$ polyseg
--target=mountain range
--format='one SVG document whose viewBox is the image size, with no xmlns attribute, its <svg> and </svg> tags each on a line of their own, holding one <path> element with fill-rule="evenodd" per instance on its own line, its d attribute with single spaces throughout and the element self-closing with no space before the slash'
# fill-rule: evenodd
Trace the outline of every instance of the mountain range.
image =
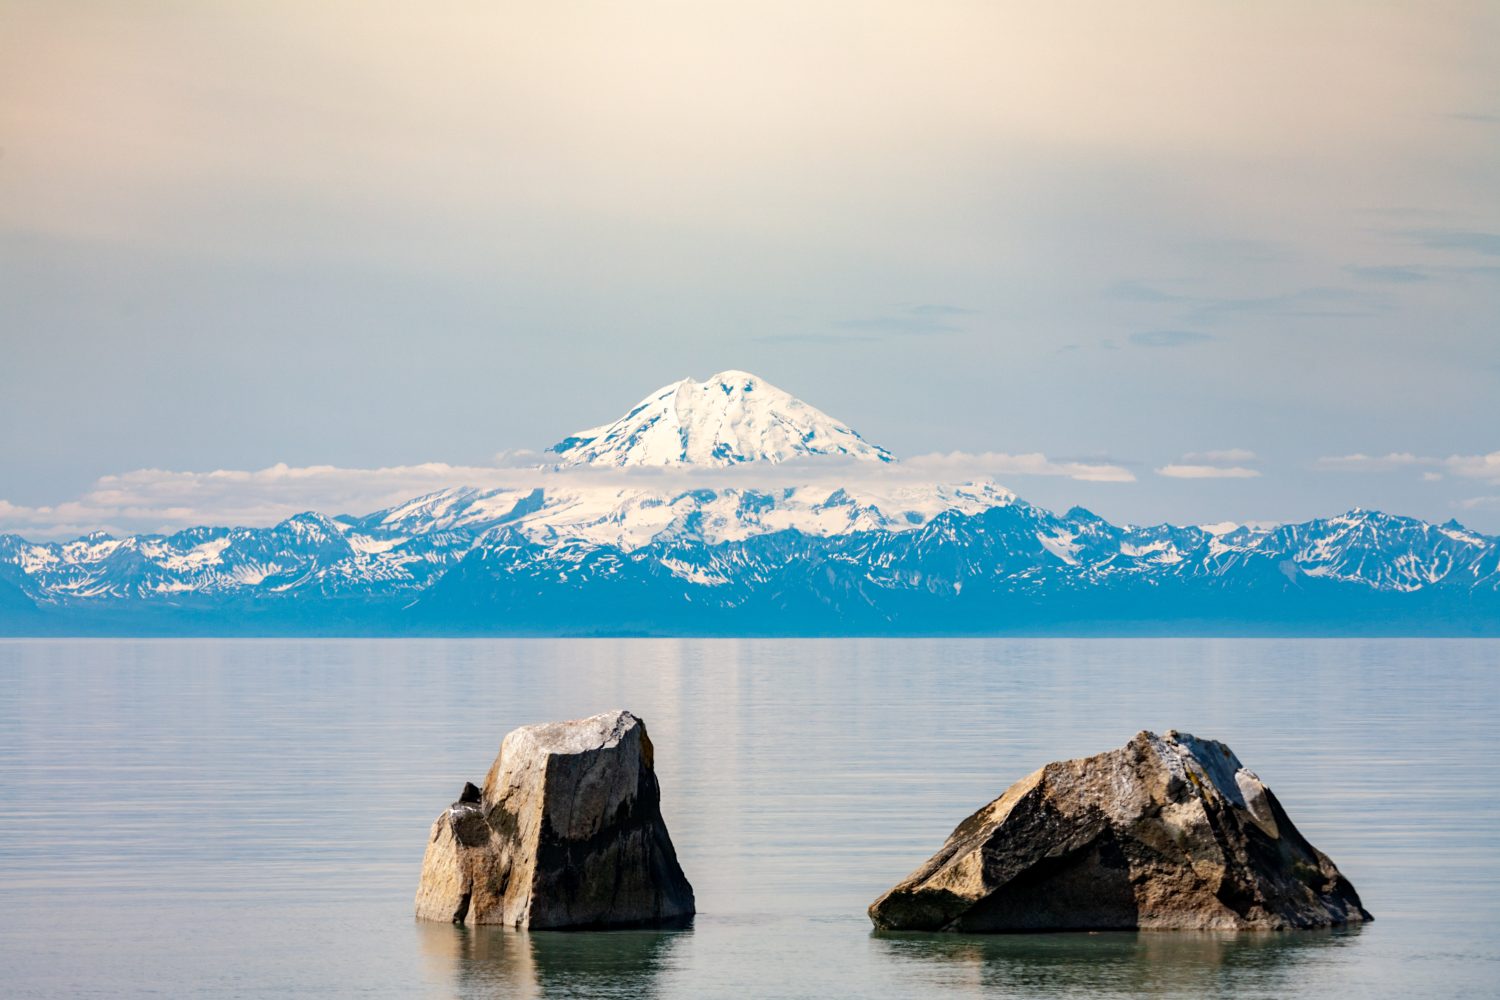
<svg viewBox="0 0 1500 1000">
<path fill-rule="evenodd" d="M 515 488 L 480 489 L 458 486 L 362 516 L 302 513 L 269 527 L 196 527 L 170 534 L 88 535 L 66 542 L 35 542 L 0 534 L 0 634 L 381 634 L 531 634 L 880 635 L 971 634 L 1500 635 L 1500 541 L 1451 521 L 1443 525 L 1362 509 L 1292 525 L 1118 526 L 1078 506 L 1059 514 L 1028 503 L 994 482 L 928 483 L 897 475 L 898 459 L 837 420 L 748 373 L 728 370 L 701 382 L 686 378 L 653 393 L 617 421 L 566 437 L 547 451 L 548 465 L 518 473 Z"/>
</svg>

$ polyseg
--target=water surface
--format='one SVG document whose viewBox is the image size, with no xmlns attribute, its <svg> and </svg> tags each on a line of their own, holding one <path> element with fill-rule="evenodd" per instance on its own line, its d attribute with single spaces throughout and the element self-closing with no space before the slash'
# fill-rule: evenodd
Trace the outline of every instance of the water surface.
<svg viewBox="0 0 1500 1000">
<path fill-rule="evenodd" d="M 1493 996 L 1500 981 L 1500 763 L 1494 753 L 1500 641 L 770 640 L 183 641 L 21 641 L 0 643 L 0 981 L 7 996 L 286 995 L 569 997 L 1092 996 Z M 1141 728 L 1177 728 L 1226 741 L 1274 790 L 1302 831 L 1341 866 L 1378 920 L 1358 931 L 1271 935 L 1116 934 L 985 937 L 873 934 L 863 908 L 935 850 L 958 821 L 1043 762 L 1115 748 Z M 410 910 L 428 827 L 466 780 L 481 781 L 504 733 L 520 724 L 585 715 L 625 706 L 648 720 L 663 788 L 663 810 L 701 912 L 690 931 L 536 935 L 415 923 Z"/>
</svg>

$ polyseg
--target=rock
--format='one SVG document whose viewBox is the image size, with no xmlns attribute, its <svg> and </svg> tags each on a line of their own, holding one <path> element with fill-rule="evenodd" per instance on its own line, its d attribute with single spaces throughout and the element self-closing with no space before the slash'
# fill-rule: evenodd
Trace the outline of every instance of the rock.
<svg viewBox="0 0 1500 1000">
<path fill-rule="evenodd" d="M 1131 929 L 1283 929 L 1324 927 L 1371 920 L 1354 889 L 1328 858 L 1301 836 L 1271 791 L 1222 744 L 1169 730 L 1165 737 L 1142 731 L 1124 747 L 1084 759 L 1052 763 L 1028 776 L 960 824 L 937 854 L 869 907 L 874 925 L 883 929 L 972 932 Z"/>
<path fill-rule="evenodd" d="M 687 922 L 695 912 L 693 891 L 683 873 L 659 810 L 660 793 L 653 767 L 653 748 L 642 721 L 624 710 L 580 720 L 520 727 L 506 736 L 481 790 L 467 783 L 459 800 L 440 815 L 432 826 L 416 899 L 417 917 L 456 923 L 495 924 L 531 929 L 675 925 Z"/>
</svg>

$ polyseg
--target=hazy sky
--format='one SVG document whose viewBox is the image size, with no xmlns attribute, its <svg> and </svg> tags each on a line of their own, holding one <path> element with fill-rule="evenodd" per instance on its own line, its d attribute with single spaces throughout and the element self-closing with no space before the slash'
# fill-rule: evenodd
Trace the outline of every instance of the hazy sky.
<svg viewBox="0 0 1500 1000">
<path fill-rule="evenodd" d="M 436 462 L 474 468 L 612 418 L 662 383 L 745 368 L 823 408 L 898 455 L 985 454 L 1008 486 L 1049 507 L 1082 503 L 1117 521 L 1298 519 L 1364 505 L 1500 532 L 1500 5 L 1483 2 L 960 2 L 402 3 L 0 0 L 0 527 L 38 537 L 105 524 L 136 527 L 251 516 L 203 483 L 326 482 L 302 466 L 373 470 Z M 448 475 L 443 469 L 359 473 L 395 490 Z M 305 499 L 333 512 L 368 495 L 332 489 Z M 1078 468 L 1127 469 L 1103 482 Z"/>
</svg>

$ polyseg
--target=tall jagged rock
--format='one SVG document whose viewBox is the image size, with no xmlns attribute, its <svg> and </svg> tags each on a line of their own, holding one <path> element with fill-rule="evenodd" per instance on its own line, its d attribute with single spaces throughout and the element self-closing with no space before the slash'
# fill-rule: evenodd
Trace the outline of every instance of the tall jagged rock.
<svg viewBox="0 0 1500 1000">
<path fill-rule="evenodd" d="M 418 918 L 537 929 L 668 925 L 686 922 L 695 912 L 693 891 L 681 869 L 659 809 L 660 791 L 653 767 L 654 751 L 643 722 L 625 710 L 574 721 L 525 726 L 507 734 L 481 790 L 467 784 L 463 796 L 435 820 L 428 842 L 415 906 Z"/>
<path fill-rule="evenodd" d="M 1164 737 L 1142 731 L 1124 747 L 1088 758 L 1047 764 L 964 821 L 930 860 L 871 905 L 868 913 L 878 928 L 903 930 L 998 932 L 1086 929 L 1283 929 L 1323 927 L 1370 920 L 1351 884 L 1326 857 L 1301 836 L 1271 791 L 1221 743 L 1171 731 Z"/>
</svg>

